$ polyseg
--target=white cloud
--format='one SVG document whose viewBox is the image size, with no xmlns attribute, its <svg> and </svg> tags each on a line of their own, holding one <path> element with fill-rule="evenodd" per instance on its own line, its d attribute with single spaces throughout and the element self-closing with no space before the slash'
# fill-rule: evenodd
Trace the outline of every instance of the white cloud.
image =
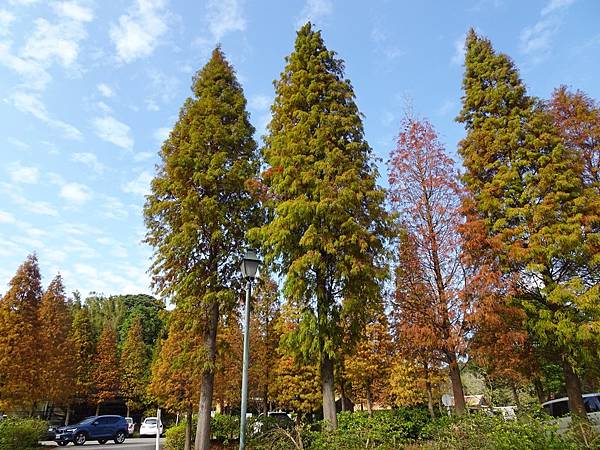
<svg viewBox="0 0 600 450">
<path fill-rule="evenodd" d="M 147 160 L 153 158 L 155 155 L 155 153 L 151 152 L 139 152 L 134 154 L 134 161 L 139 162 Z"/>
<path fill-rule="evenodd" d="M 558 10 L 567 8 L 573 4 L 576 0 L 550 0 L 547 5 L 543 8 L 541 12 L 541 16 L 545 16 Z"/>
<path fill-rule="evenodd" d="M 129 214 L 124 204 L 118 198 L 110 196 L 103 196 L 104 201 L 102 205 L 102 215 L 107 218 L 112 219 L 121 219 L 126 218 Z"/>
<path fill-rule="evenodd" d="M 51 76 L 40 62 L 23 58 L 13 54 L 9 44 L 0 42 L 0 63 L 22 77 L 23 85 L 34 90 L 43 90 L 47 85 L 51 79 Z"/>
<path fill-rule="evenodd" d="M 109 33 L 111 40 L 116 47 L 117 57 L 120 61 L 128 63 L 151 54 L 159 43 L 162 36 L 167 30 L 167 22 L 168 12 L 165 7 L 165 0 L 136 0 L 134 4 L 129 9 L 128 13 L 120 16 L 117 24 L 112 24 Z"/>
<path fill-rule="evenodd" d="M 374 27 L 371 32 L 371 41 L 375 44 L 375 48 L 376 52 L 384 56 L 387 61 L 392 61 L 405 54 L 405 52 L 399 48 L 399 47 L 392 43 L 393 42 L 388 33 L 387 33 L 379 27 Z"/>
<path fill-rule="evenodd" d="M 134 140 L 130 133 L 131 130 L 129 126 L 119 121 L 112 116 L 96 117 L 92 122 L 95 132 L 100 138 L 117 146 L 127 150 L 131 150 L 134 144 Z"/>
<path fill-rule="evenodd" d="M 231 32 L 240 31 L 245 31 L 246 27 L 246 20 L 243 15 L 241 3 L 239 0 L 209 0 L 207 4 L 207 14 L 206 18 L 208 22 L 208 27 L 214 43 L 220 42 L 225 35 Z"/>
<path fill-rule="evenodd" d="M 150 183 L 153 177 L 149 171 L 142 171 L 137 177 L 123 185 L 122 190 L 127 193 L 130 193 L 140 195 L 148 195 L 150 192 Z"/>
<path fill-rule="evenodd" d="M 108 98 L 114 96 L 114 92 L 112 88 L 106 84 L 105 83 L 102 83 L 98 84 L 97 88 L 101 95 Z"/>
<path fill-rule="evenodd" d="M 65 17 L 73 20 L 77 22 L 88 22 L 92 21 L 94 17 L 92 10 L 81 5 L 76 2 L 72 1 L 64 1 L 60 2 L 57 2 L 52 5 L 57 15 Z"/>
<path fill-rule="evenodd" d="M 451 59 L 452 64 L 459 65 L 463 64 L 465 56 L 465 43 L 467 35 L 468 34 L 464 33 L 453 42 L 454 47 L 454 51 L 453 55 Z"/>
<path fill-rule="evenodd" d="M 0 9 L 0 36 L 7 36 L 10 32 L 10 28 L 15 19 L 15 15 L 5 9 Z"/>
<path fill-rule="evenodd" d="M 39 179 L 39 169 L 35 167 L 27 166 L 22 165 L 21 163 L 17 161 L 8 165 L 8 172 L 11 179 L 14 183 L 19 183 L 36 184 Z"/>
<path fill-rule="evenodd" d="M 74 126 L 63 121 L 52 118 L 47 111 L 45 106 L 37 95 L 20 91 L 16 91 L 11 98 L 11 99 L 15 107 L 19 110 L 30 114 L 48 125 L 61 131 L 66 139 L 81 140 L 82 136 L 81 132 Z"/>
<path fill-rule="evenodd" d="M 91 199 L 92 195 L 90 189 L 86 186 L 82 184 L 73 182 L 70 182 L 63 185 L 60 190 L 60 196 L 64 199 L 71 203 L 76 205 L 80 205 L 85 203 Z"/>
<path fill-rule="evenodd" d="M 156 129 L 153 134 L 154 139 L 160 143 L 164 142 L 169 136 L 171 129 L 167 127 L 162 127 L 157 129 Z"/>
<path fill-rule="evenodd" d="M 326 18 L 328 16 L 332 14 L 333 10 L 333 2 L 330 0 L 306 0 L 305 6 L 300 14 L 300 16 L 296 22 L 296 26 L 300 27 L 309 21 L 314 23 L 319 22 Z"/>
<path fill-rule="evenodd" d="M 30 148 L 29 144 L 26 143 L 16 138 L 12 137 L 7 137 L 7 142 L 8 142 L 14 146 L 19 147 L 23 149 L 28 149 Z"/>
<path fill-rule="evenodd" d="M 95 154 L 87 152 L 80 153 L 74 153 L 71 158 L 74 162 L 79 162 L 91 168 L 95 172 L 99 174 L 103 173 L 105 166 L 99 162 L 97 157 Z"/>
<path fill-rule="evenodd" d="M 437 110 L 437 114 L 441 116 L 446 116 L 454 110 L 456 109 L 457 105 L 456 101 L 450 100 L 446 100 L 439 106 Z"/>
<path fill-rule="evenodd" d="M 523 29 L 520 35 L 520 48 L 521 52 L 532 56 L 534 62 L 539 62 L 550 52 L 553 40 L 560 28 L 563 16 L 565 12 L 574 2 L 574 0 L 550 0 L 540 13 L 541 18 L 534 24 Z"/>
<path fill-rule="evenodd" d="M 15 217 L 9 212 L 7 212 L 0 210 L 0 223 L 15 223 L 16 221 Z"/>
<path fill-rule="evenodd" d="M 249 100 L 248 104 L 250 108 L 256 111 L 263 111 L 267 110 L 270 106 L 272 99 L 265 95 L 253 95 Z"/>
</svg>

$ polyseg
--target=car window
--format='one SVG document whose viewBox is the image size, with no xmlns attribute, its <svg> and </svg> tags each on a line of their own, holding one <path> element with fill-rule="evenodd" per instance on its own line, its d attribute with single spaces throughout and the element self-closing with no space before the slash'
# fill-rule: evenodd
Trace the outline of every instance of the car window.
<svg viewBox="0 0 600 450">
<path fill-rule="evenodd" d="M 157 419 L 153 418 L 149 418 L 145 420 L 145 423 L 151 425 L 156 425 L 157 421 Z"/>
<path fill-rule="evenodd" d="M 116 423 L 119 419 L 118 417 L 101 417 L 98 419 L 98 423 L 101 425 L 107 425 Z"/>
<path fill-rule="evenodd" d="M 554 417 L 562 417 L 569 414 L 570 412 L 568 402 L 568 400 L 561 400 L 563 401 L 556 402 L 551 405 L 552 406 L 552 410 L 551 415 Z"/>
<path fill-rule="evenodd" d="M 584 402 L 586 410 L 589 413 L 596 412 L 600 412 L 600 395 L 596 395 L 598 396 L 593 396 L 584 398 Z"/>
<path fill-rule="evenodd" d="M 97 417 L 89 417 L 85 419 L 76 424 L 79 425 L 87 425 L 92 423 L 96 418 Z"/>
</svg>

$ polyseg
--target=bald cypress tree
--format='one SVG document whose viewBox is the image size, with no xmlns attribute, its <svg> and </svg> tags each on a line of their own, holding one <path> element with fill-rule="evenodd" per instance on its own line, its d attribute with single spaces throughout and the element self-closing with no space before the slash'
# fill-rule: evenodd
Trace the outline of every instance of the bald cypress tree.
<svg viewBox="0 0 600 450">
<path fill-rule="evenodd" d="M 202 346 L 196 349 L 196 355 L 189 355 L 190 364 L 202 360 L 203 372 L 200 393 L 198 427 L 196 435 L 196 450 L 208 450 L 210 443 L 210 415 L 213 393 L 218 317 L 234 308 L 242 290 L 238 274 L 240 261 L 246 245 L 246 230 L 258 223 L 257 203 L 247 186 L 248 180 L 258 177 L 259 162 L 243 91 L 221 49 L 217 47 L 206 65 L 194 78 L 192 88 L 194 96 L 186 100 L 180 112 L 179 118 L 160 152 L 161 162 L 145 207 L 145 217 L 148 230 L 146 241 L 155 248 L 153 268 L 155 288 L 160 295 L 174 299 L 177 308 L 194 314 L 184 314 L 189 319 L 184 325 L 187 333 L 202 335 Z"/>
<path fill-rule="evenodd" d="M 297 303 L 302 311 L 300 327 L 286 339 L 288 346 L 306 358 L 318 362 L 321 374 L 324 416 L 332 428 L 336 426 L 334 363 L 341 344 L 341 322 L 343 318 L 359 326 L 368 315 L 369 304 L 380 295 L 380 283 L 385 274 L 382 235 L 387 217 L 383 207 L 384 193 L 376 184 L 377 172 L 372 160 L 371 150 L 365 139 L 361 115 L 357 107 L 351 83 L 344 78 L 344 62 L 332 51 L 327 49 L 320 33 L 308 23 L 298 31 L 294 50 L 286 60 L 286 66 L 275 86 L 276 96 L 263 152 L 269 167 L 265 173 L 265 183 L 269 190 L 271 222 L 253 233 L 253 237 L 262 242 L 268 258 L 285 278 L 285 294 L 288 301 Z"/>
<path fill-rule="evenodd" d="M 42 295 L 41 277 L 36 255 L 29 255 L 9 283 L 9 290 L 0 300 L 0 408 L 12 407 L 32 409 L 41 396 L 39 365 L 40 357 L 43 350 L 37 342 L 38 334 L 38 312 Z"/>
<path fill-rule="evenodd" d="M 489 250 L 493 252 L 508 281 L 513 283 L 515 299 L 527 314 L 527 326 L 537 349 L 556 359 L 563 369 L 571 411 L 583 418 L 587 417 L 582 399 L 580 378 L 594 352 L 589 350 L 598 346 L 599 295 L 598 238 L 598 203 L 586 201 L 582 180 L 580 159 L 568 148 L 563 145 L 549 115 L 538 100 L 529 96 L 512 61 L 506 55 L 495 52 L 489 40 L 478 36 L 472 29 L 467 37 L 463 105 L 458 120 L 466 125 L 467 136 L 460 144 L 459 152 L 463 158 L 465 169 L 464 181 L 475 202 L 476 212 L 469 220 L 479 220 L 486 231 Z"/>
</svg>

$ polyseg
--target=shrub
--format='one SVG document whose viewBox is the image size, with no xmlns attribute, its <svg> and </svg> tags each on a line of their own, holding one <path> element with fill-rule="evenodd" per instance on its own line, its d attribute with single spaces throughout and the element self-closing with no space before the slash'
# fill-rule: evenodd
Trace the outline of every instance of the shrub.
<svg viewBox="0 0 600 450">
<path fill-rule="evenodd" d="M 167 450 L 183 450 L 185 442 L 185 431 L 186 421 L 184 420 L 166 430 L 165 435 L 165 446 Z"/>
<path fill-rule="evenodd" d="M 422 430 L 431 420 L 426 409 L 422 408 L 400 408 L 392 410 L 375 411 L 371 416 L 364 412 L 343 412 L 338 414 L 338 428 L 333 432 L 327 432 L 324 427 L 319 431 L 310 433 L 306 440 L 309 444 L 310 448 L 315 450 L 336 448 L 345 449 L 371 448 L 386 449 L 395 449 L 404 444 L 414 441 L 420 437 Z"/>
<path fill-rule="evenodd" d="M 211 433 L 213 438 L 227 445 L 229 441 L 238 438 L 239 430 L 239 417 L 227 415 L 216 414 L 211 420 Z M 170 427 L 165 434 L 165 448 L 168 450 L 183 450 L 185 442 L 185 429 L 186 421 L 182 420 L 178 425 Z M 192 440 L 194 439 L 197 421 L 195 416 L 192 425 Z"/>
<path fill-rule="evenodd" d="M 33 419 L 8 418 L 0 421 L 0 450 L 23 450 L 36 449 L 40 447 L 39 442 L 44 439 L 47 433 L 48 427 L 47 423 L 41 420 Z"/>
<path fill-rule="evenodd" d="M 569 450 L 578 448 L 574 440 L 568 436 L 562 436 L 557 432 L 557 428 L 550 420 L 527 414 L 520 414 L 516 420 L 505 420 L 498 416 L 492 416 L 482 413 L 475 413 L 457 417 L 446 417 L 438 419 L 425 428 L 422 435 L 423 439 L 430 439 L 422 448 L 433 449 L 442 449 L 465 450 L 469 449 L 488 450 L 511 450 L 516 448 L 526 450 Z"/>
</svg>

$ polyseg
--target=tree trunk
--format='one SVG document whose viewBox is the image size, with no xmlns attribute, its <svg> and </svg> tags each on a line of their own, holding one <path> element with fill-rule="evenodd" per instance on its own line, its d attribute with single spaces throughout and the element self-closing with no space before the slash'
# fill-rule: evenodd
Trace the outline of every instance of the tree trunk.
<svg viewBox="0 0 600 450">
<path fill-rule="evenodd" d="M 184 450 L 191 450 L 192 436 L 193 414 L 192 404 L 187 406 L 186 414 L 185 437 Z"/>
<path fill-rule="evenodd" d="M 95 415 L 98 416 L 100 411 L 100 402 L 98 402 L 97 405 Z"/>
<path fill-rule="evenodd" d="M 263 412 L 265 416 L 268 414 L 268 409 L 269 411 L 268 404 L 268 384 L 265 384 L 263 392 Z"/>
<path fill-rule="evenodd" d="M 514 383 L 511 383 L 511 389 L 513 396 L 513 398 L 517 407 L 520 407 L 520 401 L 517 389 Z"/>
<path fill-rule="evenodd" d="M 588 420 L 582 396 L 581 382 L 570 363 L 565 358 L 562 361 L 563 372 L 565 377 L 566 392 L 567 392 L 569 408 L 572 416 L 575 416 L 586 421 Z"/>
<path fill-rule="evenodd" d="M 198 415 L 198 420 L 195 441 L 195 450 L 210 450 L 210 426 L 212 402 L 214 382 L 214 373 L 213 368 L 215 363 L 216 353 L 216 341 L 219 312 L 218 304 L 214 300 L 210 307 L 208 332 L 205 336 L 205 345 L 208 351 L 208 369 L 204 370 L 202 377 Z"/>
<path fill-rule="evenodd" d="M 372 416 L 372 412 L 373 410 L 372 405 L 372 401 L 371 386 L 367 384 L 366 391 L 367 410 L 369 416 Z"/>
<path fill-rule="evenodd" d="M 334 367 L 333 362 L 327 354 L 322 354 L 321 359 L 321 372 L 322 384 L 323 406 L 323 414 L 324 418 L 327 422 L 327 428 L 334 431 L 337 427 L 337 423 L 335 399 L 334 372 Z"/>
<path fill-rule="evenodd" d="M 126 404 L 126 417 L 130 417 L 130 405 L 128 401 Z"/>
<path fill-rule="evenodd" d="M 301 421 L 302 415 L 298 412 L 296 416 L 295 425 L 296 436 L 297 442 L 296 442 L 298 450 L 299 449 L 304 449 L 303 445 L 302 434 L 302 425 Z"/>
<path fill-rule="evenodd" d="M 428 408 L 431 418 L 435 419 L 436 416 L 435 413 L 434 405 L 433 400 L 433 396 L 431 383 L 427 377 L 426 381 L 426 385 L 428 404 Z"/>
<path fill-rule="evenodd" d="M 70 415 L 70 405 L 67 405 L 67 407 L 65 417 L 64 426 L 65 426 L 69 425 Z"/>
<path fill-rule="evenodd" d="M 457 358 L 453 353 L 448 353 L 449 365 L 449 374 L 452 386 L 453 394 L 454 398 L 455 412 L 457 415 L 461 415 L 465 413 L 465 404 L 464 393 Z"/>
<path fill-rule="evenodd" d="M 341 410 L 344 411 L 348 411 L 349 409 L 347 402 L 345 386 L 345 381 L 344 377 L 341 374 L 339 378 L 340 378 L 341 404 Z"/>
<path fill-rule="evenodd" d="M 537 397 L 540 404 L 544 403 L 546 400 L 542 383 L 539 377 L 534 377 L 533 382 Z"/>
</svg>

